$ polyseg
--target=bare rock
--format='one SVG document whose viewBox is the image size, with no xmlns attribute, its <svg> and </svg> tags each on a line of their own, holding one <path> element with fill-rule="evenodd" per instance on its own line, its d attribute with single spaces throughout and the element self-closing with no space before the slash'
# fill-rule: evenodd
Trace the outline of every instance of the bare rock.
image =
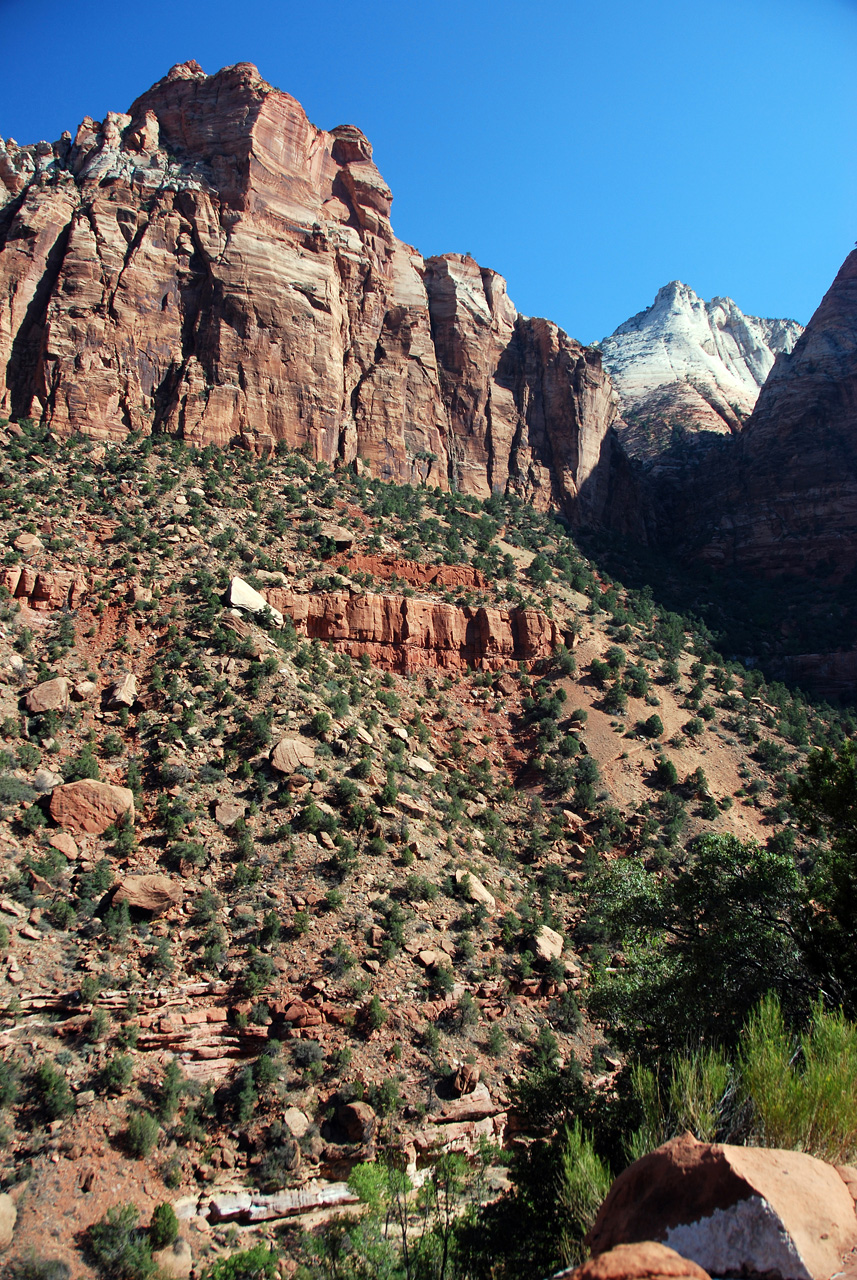
<svg viewBox="0 0 857 1280">
<path fill-rule="evenodd" d="M 464 1063 L 457 1068 L 451 1078 L 451 1086 L 454 1093 L 459 1097 L 473 1093 L 480 1081 L 480 1069 L 473 1064 Z"/>
<path fill-rule="evenodd" d="M 32 783 L 33 788 L 41 794 L 47 794 L 57 787 L 63 784 L 63 779 L 61 775 L 45 768 L 40 768 L 36 772 L 33 778 Z"/>
<path fill-rule="evenodd" d="M 564 944 L 564 940 L 559 933 L 544 924 L 533 939 L 531 944 L 538 959 L 548 962 L 561 956 Z"/>
<path fill-rule="evenodd" d="M 74 687 L 73 694 L 76 700 L 85 701 L 92 699 L 97 691 L 97 683 L 90 680 L 79 681 Z"/>
<path fill-rule="evenodd" d="M 289 775 L 297 772 L 303 767 L 312 767 L 315 762 L 315 752 L 311 743 L 304 738 L 296 737 L 282 738 L 272 751 L 270 759 L 272 767 L 279 772 Z"/>
<path fill-rule="evenodd" d="M 352 546 L 355 540 L 354 535 L 350 530 L 331 523 L 323 523 L 321 527 L 320 536 L 333 542 L 337 552 L 346 551 Z"/>
<path fill-rule="evenodd" d="M 215 818 L 219 825 L 225 829 L 229 828 L 240 819 L 244 817 L 247 808 L 243 802 L 232 800 L 222 800 L 215 803 Z"/>
<path fill-rule="evenodd" d="M 65 677 L 57 677 L 37 685 L 25 696 L 25 704 L 29 713 L 36 714 L 52 711 L 65 711 L 69 705 L 69 683 Z"/>
<path fill-rule="evenodd" d="M 361 1101 L 356 1101 L 340 1106 L 337 1112 L 337 1119 L 344 1129 L 349 1143 L 359 1143 L 365 1145 L 371 1142 L 375 1135 L 377 1127 L 377 1116 L 374 1110 L 368 1103 Z"/>
<path fill-rule="evenodd" d="M 173 1280 L 188 1280 L 193 1270 L 193 1257 L 189 1243 L 183 1239 L 177 1239 L 174 1243 L 161 1250 L 155 1251 L 152 1255 L 160 1274 Z"/>
<path fill-rule="evenodd" d="M 266 609 L 270 610 L 277 625 L 281 627 L 284 621 L 282 613 L 276 608 L 269 604 L 266 598 L 239 577 L 233 577 L 230 583 L 228 591 L 228 601 L 234 607 L 242 609 L 252 614 L 264 613 Z"/>
<path fill-rule="evenodd" d="M 150 912 L 154 915 L 158 915 L 171 908 L 182 903 L 184 896 L 183 886 L 165 875 L 159 874 L 126 876 L 118 885 L 113 898 L 114 903 L 128 902 L 128 906 Z"/>
<path fill-rule="evenodd" d="M 633 1244 L 619 1245 L 611 1250 L 593 1257 L 579 1267 L 559 1272 L 553 1280 L 709 1280 L 708 1273 L 692 1261 L 683 1257 L 672 1249 L 654 1241 L 641 1241 Z"/>
<path fill-rule="evenodd" d="M 7 1193 L 0 1193 L 0 1250 L 5 1250 L 11 1245 L 17 1218 L 17 1208 L 12 1196 Z"/>
<path fill-rule="evenodd" d="M 105 697 L 105 705 L 110 709 L 118 709 L 122 707 L 131 708 L 137 700 L 138 690 L 136 676 L 132 673 L 127 673 L 108 687 Z"/>
<path fill-rule="evenodd" d="M 283 1114 L 283 1121 L 295 1139 L 303 1138 L 310 1126 L 310 1121 L 303 1111 L 293 1106 L 286 1108 Z"/>
<path fill-rule="evenodd" d="M 43 549 L 43 543 L 35 533 L 23 532 L 16 537 L 12 545 L 17 550 L 26 558 L 36 554 Z"/>
<path fill-rule="evenodd" d="M 134 801 L 133 792 L 127 788 L 95 780 L 85 779 L 59 786 L 51 793 L 50 814 L 59 827 L 72 833 L 102 834 L 110 826 L 124 816 L 134 822 Z"/>
<path fill-rule="evenodd" d="M 48 845 L 62 853 L 70 861 L 76 860 L 79 856 L 79 850 L 75 841 L 67 832 L 52 832 L 47 839 Z"/>
<path fill-rule="evenodd" d="M 618 1245 L 644 1240 L 657 1240 L 697 1263 L 711 1275 L 778 1276 L 783 1280 L 824 1280 L 842 1269 L 844 1257 L 857 1246 L 857 1215 L 848 1187 L 833 1167 L 801 1152 L 700 1143 L 687 1133 L 635 1162 L 616 1179 L 585 1241 L 593 1253 L 605 1253 Z"/>
<path fill-rule="evenodd" d="M 461 886 L 465 895 L 469 901 L 482 904 L 491 914 L 496 908 L 496 900 L 493 895 L 470 870 L 464 868 L 455 871 L 455 882 Z"/>
<path fill-rule="evenodd" d="M 270 587 L 266 597 L 283 614 L 289 617 L 298 633 L 310 639 L 320 639 L 352 657 L 368 656 L 373 663 L 405 673 L 428 669 L 499 668 L 514 662 L 531 663 L 551 655 L 560 639 L 558 625 L 541 610 L 530 608 L 469 607 L 401 595 L 336 591 L 301 593 L 287 587 Z"/>
</svg>

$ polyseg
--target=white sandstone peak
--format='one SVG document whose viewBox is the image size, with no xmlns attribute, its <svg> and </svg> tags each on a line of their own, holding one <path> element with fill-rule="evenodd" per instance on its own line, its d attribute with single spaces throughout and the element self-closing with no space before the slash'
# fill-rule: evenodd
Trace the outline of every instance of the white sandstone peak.
<svg viewBox="0 0 857 1280">
<path fill-rule="evenodd" d="M 618 327 L 601 345 L 603 360 L 619 393 L 624 413 L 678 410 L 685 426 L 723 431 L 736 430 L 753 409 L 760 388 L 772 367 L 777 354 L 790 351 L 803 330 L 794 320 L 768 319 L 745 315 L 730 297 L 716 297 L 704 302 L 689 286 L 676 279 L 660 288 L 652 305 Z"/>
</svg>

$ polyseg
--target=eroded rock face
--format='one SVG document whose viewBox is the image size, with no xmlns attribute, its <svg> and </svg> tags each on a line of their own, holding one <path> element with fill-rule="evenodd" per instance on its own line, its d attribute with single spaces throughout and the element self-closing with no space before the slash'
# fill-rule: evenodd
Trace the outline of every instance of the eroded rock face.
<svg viewBox="0 0 857 1280">
<path fill-rule="evenodd" d="M 850 254 L 792 352 L 778 357 L 728 465 L 712 487 L 708 477 L 709 503 L 700 510 L 707 523 L 702 554 L 713 566 L 736 566 L 755 573 L 803 576 L 825 571 L 841 582 L 857 565 L 857 262 L 856 250 Z M 706 491 L 706 482 L 700 478 L 698 493 Z"/>
<path fill-rule="evenodd" d="M 842 1269 L 843 1258 L 857 1245 L 857 1218 L 852 1198 L 844 1180 L 833 1167 L 800 1152 L 699 1143 L 688 1133 L 629 1166 L 615 1181 L 585 1241 L 594 1254 L 604 1253 L 618 1245 L 643 1240 L 658 1240 L 714 1275 L 778 1276 L 783 1280 L 823 1280 Z"/>
<path fill-rule="evenodd" d="M 299 634 L 331 642 L 334 647 L 357 658 L 367 653 L 375 664 L 404 673 L 431 668 L 460 669 L 468 666 L 492 670 L 518 661 L 531 662 L 551 655 L 560 638 L 557 625 L 540 610 L 529 608 L 464 607 L 402 596 L 342 591 L 302 594 L 287 588 L 268 587 L 265 596 L 274 608 L 290 618 Z"/>
<path fill-rule="evenodd" d="M 632 456 L 651 462 L 669 444 L 675 430 L 684 435 L 700 432 L 730 434 L 739 431 L 753 409 L 760 391 L 779 353 L 791 351 L 803 330 L 797 322 L 785 319 L 766 319 L 745 315 L 730 298 L 718 297 L 706 302 L 681 281 L 672 281 L 659 290 L 653 304 L 624 323 L 600 343 L 605 365 L 619 394 L 624 422 L 619 432 L 623 447 Z"/>
<path fill-rule="evenodd" d="M 223 445 L 237 441 L 264 454 L 280 440 L 330 462 L 363 460 L 375 475 L 398 481 L 422 480 L 483 495 L 510 487 L 542 506 L 557 501 L 572 519 L 593 520 L 606 499 L 606 470 L 617 403 L 596 351 L 581 347 L 549 322 L 519 317 L 501 277 L 456 254 L 429 260 L 395 237 L 390 222 L 391 193 L 373 161 L 371 144 L 353 125 L 320 131 L 291 96 L 274 89 L 246 62 L 207 77 L 195 62 L 177 66 L 123 113 L 83 122 L 74 137 L 26 148 L 0 142 L 0 414 L 39 416 L 57 432 L 81 431 L 106 440 L 156 430 Z"/>
</svg>

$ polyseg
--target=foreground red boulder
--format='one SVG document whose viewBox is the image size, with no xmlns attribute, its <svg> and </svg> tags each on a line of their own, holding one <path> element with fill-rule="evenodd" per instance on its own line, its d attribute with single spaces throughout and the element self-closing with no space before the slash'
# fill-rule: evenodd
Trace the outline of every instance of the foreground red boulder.
<svg viewBox="0 0 857 1280">
<path fill-rule="evenodd" d="M 619 1245 L 605 1253 L 593 1257 L 579 1267 L 561 1272 L 555 1279 L 580 1280 L 709 1280 L 708 1274 L 695 1263 L 660 1243 L 649 1241 L 642 1241 L 634 1244 Z"/>
<path fill-rule="evenodd" d="M 857 1246 L 857 1214 L 847 1185 L 834 1167 L 801 1152 L 700 1143 L 687 1133 L 635 1162 L 616 1179 L 585 1242 L 595 1255 L 623 1244 L 646 1240 L 660 1241 L 715 1276 L 776 1276 L 783 1280 L 824 1280 L 841 1270 L 845 1256 Z"/>
<path fill-rule="evenodd" d="M 86 779 L 61 785 L 52 791 L 50 803 L 50 814 L 59 827 L 73 833 L 101 834 L 122 817 L 134 822 L 134 803 L 133 792 L 127 788 L 90 779 Z"/>
</svg>

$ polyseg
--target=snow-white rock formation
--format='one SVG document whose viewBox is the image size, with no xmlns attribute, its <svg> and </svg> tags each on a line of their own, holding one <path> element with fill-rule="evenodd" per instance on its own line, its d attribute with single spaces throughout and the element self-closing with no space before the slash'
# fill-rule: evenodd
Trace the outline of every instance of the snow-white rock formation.
<svg viewBox="0 0 857 1280">
<path fill-rule="evenodd" d="M 626 448 L 636 456 L 651 457 L 679 434 L 704 431 L 721 433 L 737 432 L 752 411 L 760 389 L 780 352 L 790 352 L 803 330 L 794 320 L 761 318 L 745 315 L 730 298 L 717 297 L 705 303 L 687 285 L 675 280 L 660 289 L 653 304 L 624 323 L 600 344 L 605 366 L 619 394 L 626 426 L 621 432 Z"/>
</svg>

